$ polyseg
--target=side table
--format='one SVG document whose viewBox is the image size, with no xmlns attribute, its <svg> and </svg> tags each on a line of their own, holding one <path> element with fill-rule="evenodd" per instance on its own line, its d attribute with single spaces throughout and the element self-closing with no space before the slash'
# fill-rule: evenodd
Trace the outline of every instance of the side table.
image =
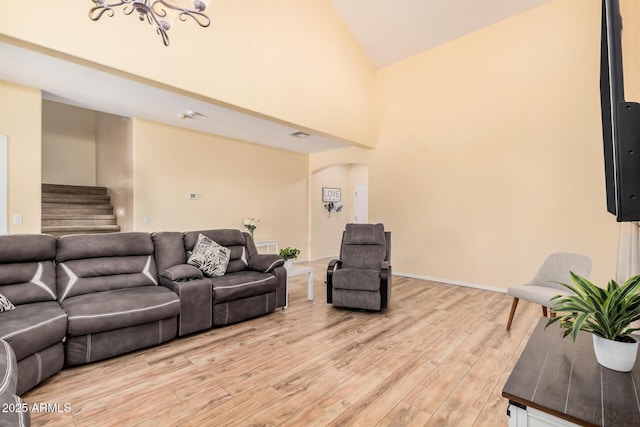
<svg viewBox="0 0 640 427">
<path fill-rule="evenodd" d="M 287 294 L 285 308 L 288 307 L 289 281 L 289 277 L 291 277 L 306 274 L 308 275 L 307 279 L 308 283 L 308 300 L 312 301 L 314 296 L 313 281 L 313 267 L 293 265 L 287 269 Z"/>
</svg>

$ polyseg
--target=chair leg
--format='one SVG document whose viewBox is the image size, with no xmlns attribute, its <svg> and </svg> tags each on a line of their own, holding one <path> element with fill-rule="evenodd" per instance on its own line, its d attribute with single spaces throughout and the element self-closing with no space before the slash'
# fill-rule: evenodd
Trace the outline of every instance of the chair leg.
<svg viewBox="0 0 640 427">
<path fill-rule="evenodd" d="M 547 308 L 546 306 L 542 306 L 542 312 L 544 317 L 548 317 L 547 312 Z"/>
<path fill-rule="evenodd" d="M 519 301 L 519 298 L 515 298 L 514 296 L 511 309 L 509 316 L 508 322 L 506 328 L 507 331 L 510 330 L 510 329 L 515 312 L 517 306 Z"/>
</svg>

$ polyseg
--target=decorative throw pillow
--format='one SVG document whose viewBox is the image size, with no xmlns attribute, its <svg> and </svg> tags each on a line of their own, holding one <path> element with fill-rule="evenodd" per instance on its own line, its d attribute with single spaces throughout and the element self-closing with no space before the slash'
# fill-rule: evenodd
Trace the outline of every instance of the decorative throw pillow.
<svg viewBox="0 0 640 427">
<path fill-rule="evenodd" d="M 188 259 L 187 263 L 200 269 L 206 276 L 213 277 L 218 277 L 225 274 L 230 258 L 231 250 L 220 245 L 211 239 L 200 233 L 191 254 Z"/>
<path fill-rule="evenodd" d="M 9 311 L 15 309 L 14 305 L 7 299 L 4 295 L 0 294 L 0 313 L 3 312 Z"/>
</svg>

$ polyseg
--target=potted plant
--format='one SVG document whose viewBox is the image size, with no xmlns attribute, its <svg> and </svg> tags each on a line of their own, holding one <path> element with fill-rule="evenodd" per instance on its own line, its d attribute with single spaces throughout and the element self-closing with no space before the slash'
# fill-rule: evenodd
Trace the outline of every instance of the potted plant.
<svg viewBox="0 0 640 427">
<path fill-rule="evenodd" d="M 289 268 L 292 264 L 293 259 L 298 258 L 296 257 L 300 254 L 300 250 L 296 248 L 287 247 L 279 251 L 279 255 L 283 257 L 285 260 L 285 265 L 284 263 L 285 268 Z"/>
<path fill-rule="evenodd" d="M 579 331 L 591 332 L 592 336 L 596 358 L 601 365 L 611 369 L 623 372 L 631 371 L 635 362 L 638 346 L 638 339 L 630 334 L 640 329 L 631 327 L 631 323 L 640 319 L 640 296 L 637 292 L 640 286 L 640 275 L 629 278 L 623 285 L 619 285 L 612 279 L 604 290 L 585 279 L 571 272 L 572 285 L 561 283 L 565 287 L 572 291 L 575 295 L 556 295 L 551 299 L 556 302 L 553 308 L 554 312 L 563 314 L 552 318 L 548 321 L 547 326 L 560 321 L 560 327 L 564 329 L 563 337 L 570 335 L 574 342 Z"/>
</svg>

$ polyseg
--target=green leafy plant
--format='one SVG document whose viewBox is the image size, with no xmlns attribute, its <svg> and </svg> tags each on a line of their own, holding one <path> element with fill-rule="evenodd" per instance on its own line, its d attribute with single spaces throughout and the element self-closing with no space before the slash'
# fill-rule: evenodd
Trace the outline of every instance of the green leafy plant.
<svg viewBox="0 0 640 427">
<path fill-rule="evenodd" d="M 279 255 L 283 257 L 285 260 L 294 259 L 300 254 L 300 250 L 296 248 L 287 247 L 279 251 Z"/>
<path fill-rule="evenodd" d="M 633 341 L 629 335 L 640 328 L 633 328 L 629 325 L 640 318 L 640 296 L 637 292 L 640 286 L 640 275 L 629 278 L 621 287 L 613 280 L 609 281 L 607 289 L 603 289 L 595 285 L 584 278 L 570 272 L 573 285 L 560 283 L 576 295 L 556 295 L 551 300 L 556 302 L 553 308 L 554 312 L 564 314 L 553 317 L 548 321 L 547 326 L 559 321 L 564 331 L 563 337 L 570 335 L 574 342 L 579 331 L 589 332 L 609 340 L 628 342 Z"/>
</svg>

